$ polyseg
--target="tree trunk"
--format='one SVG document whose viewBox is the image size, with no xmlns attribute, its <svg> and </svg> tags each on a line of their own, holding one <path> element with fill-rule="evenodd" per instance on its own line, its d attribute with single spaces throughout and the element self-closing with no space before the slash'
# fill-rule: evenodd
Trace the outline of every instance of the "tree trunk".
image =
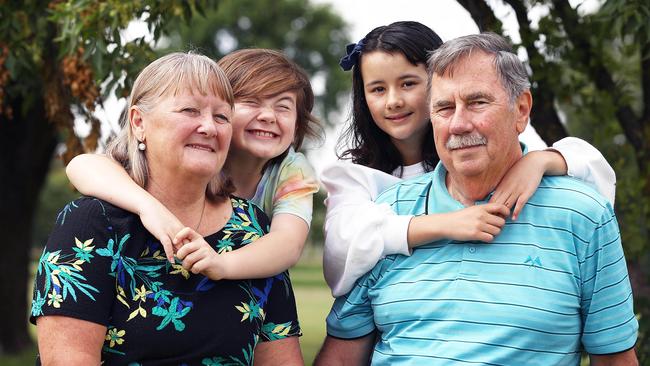
<svg viewBox="0 0 650 366">
<path fill-rule="evenodd" d="M 530 90 L 533 96 L 533 107 L 531 113 L 531 122 L 540 136 L 549 146 L 556 141 L 567 136 L 567 132 L 561 122 L 554 105 L 555 96 L 550 83 L 536 74 L 534 70 L 547 66 L 543 58 L 539 53 L 534 43 L 537 38 L 536 34 L 531 30 L 527 13 L 528 11 L 523 1 L 517 0 L 504 0 L 514 9 L 519 26 L 519 30 L 522 41 L 522 45 L 528 53 L 530 66 L 533 71 L 532 81 L 537 85 Z M 490 31 L 503 35 L 501 23 L 496 17 L 486 1 L 478 1 L 458 0 L 458 3 L 466 9 L 477 24 L 481 32 Z"/>
<path fill-rule="evenodd" d="M 530 28 L 530 21 L 528 17 L 528 10 L 523 0 L 504 0 L 514 10 L 519 26 L 519 32 L 521 39 L 521 45 L 526 49 L 529 61 L 528 62 L 532 71 L 531 82 L 533 85 L 531 92 L 533 96 L 533 105 L 531 113 L 531 122 L 540 136 L 549 146 L 568 135 L 566 130 L 560 119 L 554 104 L 556 99 L 555 93 L 552 87 L 552 81 L 548 80 L 548 73 L 535 72 L 551 66 L 540 53 L 535 43 L 539 37 L 536 31 Z"/>
<path fill-rule="evenodd" d="M 502 23 L 494 14 L 492 10 L 486 1 L 466 0 L 456 0 L 462 7 L 466 9 L 478 27 L 480 32 L 490 31 L 499 34 L 503 36 Z"/>
<path fill-rule="evenodd" d="M 0 331 L 0 353 L 16 354 L 32 344 L 27 331 L 28 297 L 27 291 L 30 269 L 30 249 L 33 220 L 39 193 L 44 183 L 57 140 L 54 126 L 46 121 L 42 98 L 35 97 L 29 105 L 23 100 L 14 101 L 12 105 L 15 115 L 24 117 L 23 121 L 16 118 L 11 121 L 0 115 L 0 171 L 2 175 L 0 183 L 0 222 L 2 226 L 3 252 L 9 254 L 0 256 L 0 266 L 4 275 L 0 277 L 0 292 L 5 296 L 0 305 L 0 311 L 3 315 L 2 333 Z M 33 95 L 43 95 L 35 90 Z"/>
<path fill-rule="evenodd" d="M 642 130 L 644 150 L 637 153 L 637 159 L 639 162 L 639 169 L 641 173 L 640 177 L 645 177 L 644 194 L 646 197 L 650 197 L 650 57 L 641 58 L 640 66 L 641 72 L 641 87 L 643 95 L 643 109 L 641 118 L 638 120 Z M 646 44 L 641 47 L 641 55 L 650 55 L 650 39 Z M 650 224 L 650 213 L 645 222 Z"/>
</svg>

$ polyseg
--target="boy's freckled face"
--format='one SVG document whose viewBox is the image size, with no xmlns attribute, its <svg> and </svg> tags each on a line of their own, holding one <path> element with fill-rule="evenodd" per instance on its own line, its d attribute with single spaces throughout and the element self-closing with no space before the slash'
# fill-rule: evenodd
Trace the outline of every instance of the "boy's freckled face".
<svg viewBox="0 0 650 366">
<path fill-rule="evenodd" d="M 231 148 L 240 152 L 252 155 L 253 157 L 269 160 L 282 154 L 289 148 L 294 139 L 297 119 L 296 93 L 291 91 L 269 97 L 251 98 L 244 98 L 236 100 L 233 115 L 233 134 Z"/>
</svg>

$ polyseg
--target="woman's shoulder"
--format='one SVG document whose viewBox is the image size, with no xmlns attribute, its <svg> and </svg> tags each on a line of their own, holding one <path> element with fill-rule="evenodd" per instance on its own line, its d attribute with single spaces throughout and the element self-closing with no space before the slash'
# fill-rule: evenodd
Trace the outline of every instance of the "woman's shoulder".
<svg viewBox="0 0 650 366">
<path fill-rule="evenodd" d="M 137 220 L 137 216 L 106 201 L 90 196 L 82 196 L 64 205 L 64 206 L 58 213 L 55 221 L 57 225 L 63 226 L 66 222 L 74 221 L 78 223 L 83 222 L 98 221 L 96 220 L 111 222 L 115 220 Z"/>
<path fill-rule="evenodd" d="M 233 208 L 240 207 L 252 207 L 257 210 L 261 210 L 261 208 L 251 200 L 249 199 L 244 198 L 231 194 L 229 197 L 231 203 L 233 207 Z"/>
<path fill-rule="evenodd" d="M 270 220 L 267 214 L 263 211 L 261 207 L 256 204 L 251 200 L 240 197 L 234 195 L 230 195 L 229 199 L 232 206 L 234 216 L 246 216 L 254 218 L 259 221 L 261 221 L 269 224 Z"/>
</svg>

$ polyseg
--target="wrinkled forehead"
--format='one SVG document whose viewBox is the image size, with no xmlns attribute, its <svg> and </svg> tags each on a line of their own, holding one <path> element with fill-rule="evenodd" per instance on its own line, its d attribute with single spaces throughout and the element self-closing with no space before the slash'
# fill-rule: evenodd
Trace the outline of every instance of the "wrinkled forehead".
<svg viewBox="0 0 650 366">
<path fill-rule="evenodd" d="M 445 68 L 432 73 L 430 84 L 430 95 L 433 99 L 438 93 L 445 91 L 465 92 L 466 93 L 471 92 L 496 93 L 505 92 L 502 82 L 498 74 L 494 64 L 494 59 L 489 55 L 484 54 L 475 56 L 468 55 L 458 60 L 458 62 L 449 65 Z"/>
</svg>

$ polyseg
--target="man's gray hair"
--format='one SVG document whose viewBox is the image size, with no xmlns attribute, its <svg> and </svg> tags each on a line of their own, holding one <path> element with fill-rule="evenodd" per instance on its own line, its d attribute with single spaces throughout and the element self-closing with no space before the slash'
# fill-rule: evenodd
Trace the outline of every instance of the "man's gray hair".
<svg viewBox="0 0 650 366">
<path fill-rule="evenodd" d="M 429 91 L 433 74 L 443 75 L 447 74 L 452 75 L 458 63 L 474 51 L 480 51 L 494 56 L 494 63 L 497 74 L 512 103 L 526 90 L 531 89 L 526 68 L 514 52 L 512 48 L 504 38 L 495 33 L 486 33 L 464 36 L 446 42 L 439 48 L 431 52 L 428 59 L 429 85 Z"/>
</svg>

